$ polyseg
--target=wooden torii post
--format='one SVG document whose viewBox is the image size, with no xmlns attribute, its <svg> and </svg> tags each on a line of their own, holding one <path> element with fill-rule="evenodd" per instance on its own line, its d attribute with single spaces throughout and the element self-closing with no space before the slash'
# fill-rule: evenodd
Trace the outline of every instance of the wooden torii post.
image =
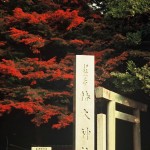
<svg viewBox="0 0 150 150">
<path fill-rule="evenodd" d="M 115 139 L 116 135 L 115 134 L 116 122 L 116 118 L 119 119 L 133 123 L 133 143 L 134 149 L 132 150 L 141 150 L 141 143 L 140 124 L 140 111 L 147 111 L 147 105 L 137 102 L 134 101 L 118 94 L 102 87 L 97 87 L 95 90 L 95 95 L 97 99 L 102 98 L 106 100 L 108 100 L 107 109 L 107 145 L 107 150 L 115 150 Z M 116 103 L 129 107 L 133 109 L 133 115 L 129 114 L 119 111 L 116 110 Z M 106 140 L 106 139 L 100 139 L 102 140 Z M 106 143 L 105 141 L 103 142 Z"/>
</svg>

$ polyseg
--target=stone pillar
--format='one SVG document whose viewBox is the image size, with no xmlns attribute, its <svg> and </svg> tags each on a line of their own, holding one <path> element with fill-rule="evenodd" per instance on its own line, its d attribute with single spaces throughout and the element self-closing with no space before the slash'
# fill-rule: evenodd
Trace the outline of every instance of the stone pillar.
<svg viewBox="0 0 150 150">
<path fill-rule="evenodd" d="M 94 96 L 94 56 L 81 55 L 77 55 L 76 58 L 76 63 L 75 68 L 76 66 L 75 83 L 75 95 L 74 99 L 75 107 L 74 112 L 75 110 L 75 150 L 94 150 L 95 144 L 95 135 L 94 131 L 95 125 L 94 121 L 95 122 L 94 118 L 95 114 L 95 110 L 94 103 L 95 105 Z"/>
<path fill-rule="evenodd" d="M 106 150 L 106 115 L 101 113 L 102 114 L 97 114 L 97 150 Z"/>
</svg>

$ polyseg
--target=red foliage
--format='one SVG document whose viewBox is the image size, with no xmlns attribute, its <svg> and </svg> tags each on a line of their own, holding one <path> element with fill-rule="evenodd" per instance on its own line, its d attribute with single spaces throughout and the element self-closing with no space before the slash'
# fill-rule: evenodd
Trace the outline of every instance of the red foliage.
<svg viewBox="0 0 150 150">
<path fill-rule="evenodd" d="M 63 3 L 67 3 L 69 1 L 67 0 L 63 0 Z"/>
<path fill-rule="evenodd" d="M 2 74 L 11 76 L 16 77 L 19 79 L 21 79 L 23 76 L 20 72 L 15 66 L 14 62 L 10 60 L 6 60 L 4 58 L 0 64 L 0 73 Z"/>
<path fill-rule="evenodd" d="M 34 81 L 32 81 L 30 85 L 37 85 L 35 84 L 37 83 L 35 79 Z"/>
<path fill-rule="evenodd" d="M 5 104 L 1 104 L 0 102 L 0 116 L 2 116 L 6 111 L 7 113 L 10 112 L 13 105 L 13 102 L 9 101 L 6 101 L 10 103 Z"/>
<path fill-rule="evenodd" d="M 109 59 L 106 63 L 107 70 L 112 70 L 114 67 L 115 66 L 119 64 L 117 63 L 123 61 L 127 59 L 128 53 L 127 52 L 123 52 L 122 54 L 116 57 Z"/>
<path fill-rule="evenodd" d="M 23 44 L 31 46 L 31 48 L 34 54 L 35 53 L 39 53 L 41 52 L 37 49 L 43 47 L 45 45 L 45 41 L 47 41 L 40 36 L 38 35 L 29 34 L 29 32 L 17 29 L 13 27 L 14 28 L 10 28 L 10 37 L 16 41 L 21 43 L 25 43 Z"/>
<path fill-rule="evenodd" d="M 34 43 L 37 43 L 38 41 L 38 44 L 35 44 L 37 45 L 32 47 L 42 47 L 45 45 L 43 43 L 46 41 L 39 36 L 32 36 L 32 35 L 28 38 L 26 38 L 19 41 L 27 45 Z"/>
<path fill-rule="evenodd" d="M 71 4 L 72 3 L 77 4 L 79 3 L 78 0 L 71 0 Z M 67 3 L 70 2 L 70 0 L 63 0 L 63 3 Z"/>
<path fill-rule="evenodd" d="M 24 75 L 24 78 L 29 80 L 32 79 L 43 79 L 47 77 L 49 75 L 46 74 L 42 71 L 36 71 L 38 72 L 33 72 L 26 75 Z"/>
<path fill-rule="evenodd" d="M 10 28 L 10 34 L 12 35 L 10 35 L 13 39 L 17 40 L 23 37 L 28 35 L 29 33 L 29 32 L 17 29 L 15 27 L 11 27 L 13 28 Z"/>
<path fill-rule="evenodd" d="M 74 18 L 71 23 L 67 28 L 67 30 L 69 30 L 76 27 L 82 23 L 84 22 L 84 18 L 82 17 L 76 16 L 77 14 L 77 12 L 76 12 L 73 14 Z"/>
<path fill-rule="evenodd" d="M 6 43 L 7 42 L 1 41 L 0 42 L 0 47 L 4 46 Z"/>
<path fill-rule="evenodd" d="M 54 128 L 59 129 L 64 128 L 69 125 L 71 125 L 69 124 L 73 122 L 73 114 L 69 114 L 71 115 L 64 115 L 62 119 L 61 117 L 61 119 L 57 124 L 53 124 L 52 128 Z"/>
<path fill-rule="evenodd" d="M 82 23 L 84 22 L 84 18 L 79 16 L 77 10 L 70 11 L 69 9 L 65 11 L 63 10 L 57 10 L 54 12 L 48 12 L 41 14 L 39 14 L 35 12 L 31 13 L 32 14 L 24 12 L 21 8 L 15 8 L 14 11 L 14 15 L 13 17 L 9 17 L 10 23 L 11 21 L 16 22 L 18 22 L 24 19 L 25 21 L 26 19 L 29 24 L 49 23 L 55 24 L 54 23 L 54 22 L 58 22 L 58 20 L 61 24 L 63 21 L 64 20 L 69 20 L 70 22 L 69 26 L 65 29 L 69 30 L 76 27 Z"/>
<path fill-rule="evenodd" d="M 72 96 L 70 92 L 66 91 L 62 91 L 64 92 L 52 92 L 47 94 L 46 96 L 47 98 L 56 97 L 63 97 L 61 98 L 66 97 L 71 97 Z"/>
<path fill-rule="evenodd" d="M 42 14 L 37 14 L 39 13 L 34 12 L 30 14 L 29 13 L 25 13 L 21 8 L 15 8 L 13 12 L 14 12 L 14 19 L 16 19 L 16 21 L 20 21 L 20 20 L 24 19 L 28 20 L 28 23 L 35 24 L 42 22 L 46 23 L 48 21 L 46 21 L 50 16 L 50 15 L 46 13 Z"/>
<path fill-rule="evenodd" d="M 34 123 L 38 126 L 42 125 L 40 124 L 48 123 L 49 120 L 54 116 L 60 115 L 61 113 L 61 111 L 62 109 L 58 107 L 50 105 L 46 105 L 48 106 L 43 107 L 42 111 L 40 111 L 38 115 L 33 118 L 32 121 Z"/>
<path fill-rule="evenodd" d="M 36 112 L 34 111 L 33 107 L 34 103 L 32 102 L 21 102 L 19 103 L 18 101 L 18 103 L 14 105 L 14 108 L 22 110 L 26 113 L 28 114 L 32 114 Z"/>
<path fill-rule="evenodd" d="M 54 12 L 51 16 L 51 19 L 54 23 L 54 21 L 58 21 L 63 22 L 63 20 L 70 20 L 70 25 L 65 29 L 69 30 L 73 28 L 78 26 L 79 25 L 84 22 L 84 18 L 79 16 L 78 15 L 78 11 L 76 10 L 70 11 L 69 9 L 65 11 L 63 10 L 58 10 Z"/>
<path fill-rule="evenodd" d="M 70 79 L 73 80 L 74 79 L 74 75 L 70 73 L 66 74 L 68 73 L 65 74 L 61 77 L 64 79 L 68 79 L 66 80 Z"/>
<path fill-rule="evenodd" d="M 69 42 L 72 44 L 79 45 L 83 45 L 84 43 L 84 41 L 76 39 L 72 40 Z"/>
<path fill-rule="evenodd" d="M 101 16 L 97 14 L 92 14 L 92 17 L 95 19 L 102 19 L 102 16 Z"/>
<path fill-rule="evenodd" d="M 76 54 L 91 55 L 95 55 L 95 80 L 96 86 L 102 84 L 106 79 L 110 77 L 110 72 L 121 62 L 125 60 L 127 56 L 126 52 L 119 55 L 119 51 L 115 55 L 115 49 L 113 48 L 114 36 L 108 38 L 104 37 L 110 32 L 111 26 L 110 28 L 102 22 L 102 16 L 90 8 L 87 4 L 90 0 L 68 0 L 58 1 L 42 0 L 37 1 L 20 1 L 19 3 L 9 2 L 3 13 L 5 19 L 0 19 L 2 36 L 0 44 L 1 47 L 0 52 L 2 54 L 0 64 L 0 84 L 2 85 L 0 88 L 0 93 L 2 98 L 0 101 L 0 115 L 9 112 L 13 109 L 21 110 L 25 113 L 32 116 L 32 122 L 39 126 L 50 121 L 54 116 L 59 121 L 51 126 L 58 129 L 66 127 L 73 122 L 73 115 L 70 109 L 73 99 L 73 94 L 74 62 Z M 15 10 L 9 10 L 8 8 L 12 9 L 13 8 Z M 88 15 L 85 10 L 88 10 Z"/>
</svg>

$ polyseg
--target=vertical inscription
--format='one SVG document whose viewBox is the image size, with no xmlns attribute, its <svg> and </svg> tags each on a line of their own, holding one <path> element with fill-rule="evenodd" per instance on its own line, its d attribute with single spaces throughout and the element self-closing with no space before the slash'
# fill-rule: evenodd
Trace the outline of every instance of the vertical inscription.
<svg viewBox="0 0 150 150">
<path fill-rule="evenodd" d="M 76 71 L 75 90 L 75 150 L 94 150 L 94 105 L 94 56 L 81 55 L 77 55 L 76 58 Z"/>
</svg>

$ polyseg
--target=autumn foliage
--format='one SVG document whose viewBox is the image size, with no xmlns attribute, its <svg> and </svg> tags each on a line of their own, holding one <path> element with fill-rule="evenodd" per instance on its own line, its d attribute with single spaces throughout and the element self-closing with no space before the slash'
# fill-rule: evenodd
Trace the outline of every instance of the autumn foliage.
<svg viewBox="0 0 150 150">
<path fill-rule="evenodd" d="M 21 110 L 26 114 L 32 116 L 32 122 L 38 126 L 39 126 L 45 123 L 49 123 L 53 120 L 55 120 L 51 127 L 59 129 L 65 127 L 73 122 L 73 116 L 72 109 L 73 99 L 74 59 L 76 54 L 95 55 L 95 65 L 96 77 L 95 86 L 103 85 L 108 78 L 110 78 L 110 72 L 114 70 L 117 66 L 127 58 L 128 54 L 126 51 L 118 49 L 114 47 L 114 36 L 117 34 L 113 31 L 111 36 L 107 34 L 109 27 L 102 21 L 103 15 L 99 12 L 95 12 L 92 8 L 87 5 L 89 1 L 67 0 L 62 1 L 40 0 L 31 1 L 26 0 L 16 1 L 6 0 L 8 1 L 1 1 L 0 8 L 1 12 L 0 27 L 1 34 L 0 43 L 0 112 L 0 116 L 6 113 L 11 113 L 12 110 Z"/>
</svg>

